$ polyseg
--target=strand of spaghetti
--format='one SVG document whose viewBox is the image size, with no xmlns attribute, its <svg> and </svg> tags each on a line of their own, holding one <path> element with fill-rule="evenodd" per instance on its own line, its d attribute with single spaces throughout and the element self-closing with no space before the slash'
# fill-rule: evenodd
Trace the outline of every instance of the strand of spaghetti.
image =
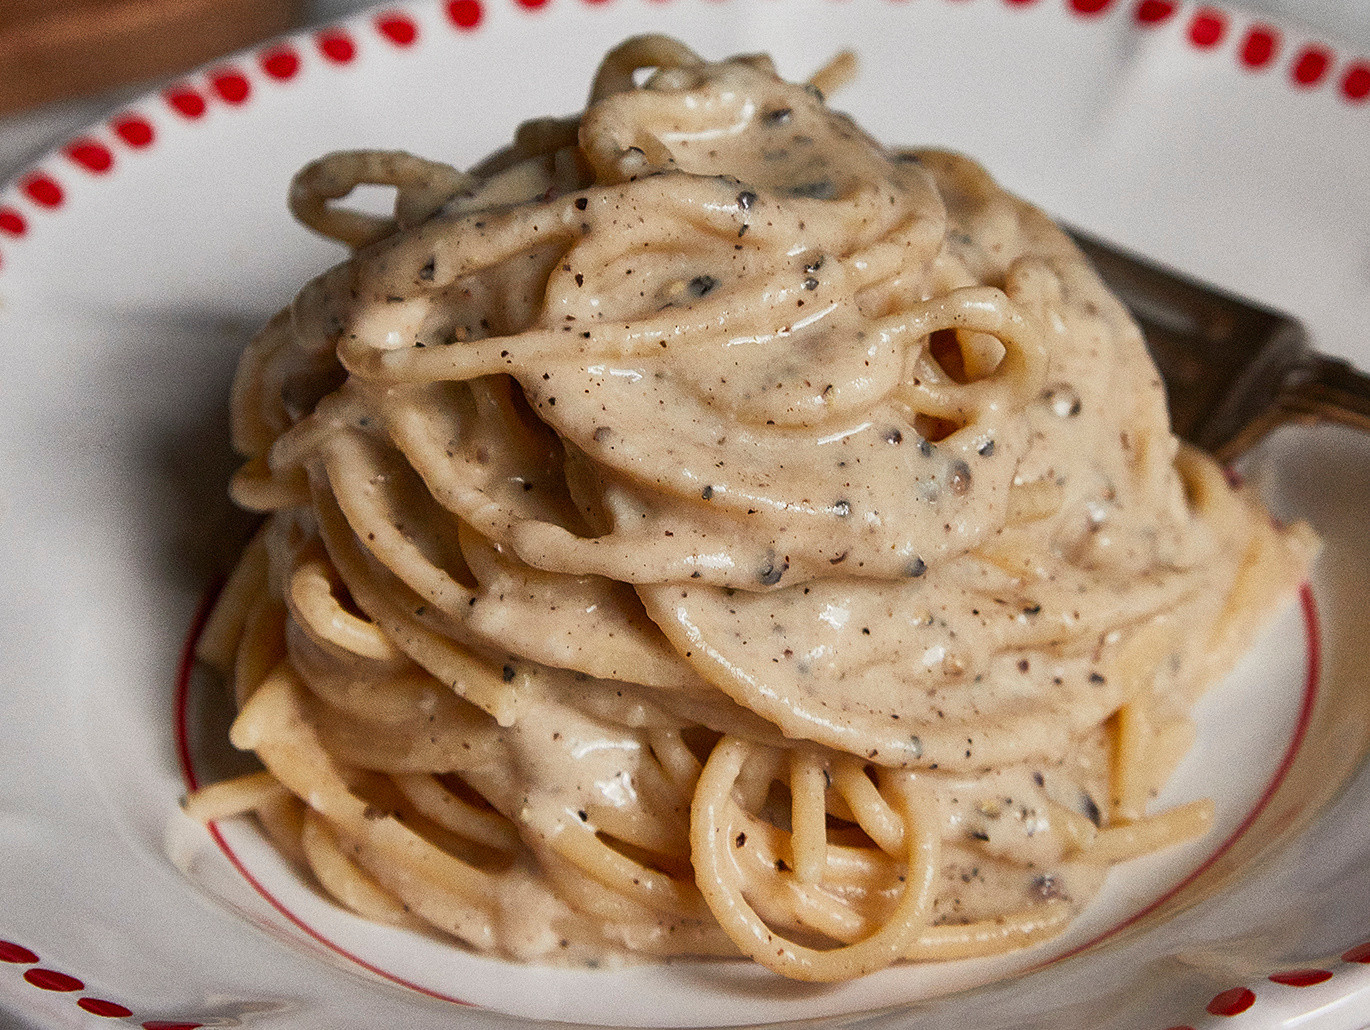
<svg viewBox="0 0 1370 1030">
<path fill-rule="evenodd" d="M 298 220 L 321 234 L 357 249 L 393 233 L 397 228 L 418 223 L 438 209 L 446 200 L 473 185 L 472 178 L 445 164 L 422 159 L 403 151 L 338 151 L 305 165 L 293 178 L 289 193 L 289 207 Z M 394 186 L 397 190 L 394 218 L 384 218 L 328 206 L 327 201 L 343 198 L 362 184 Z"/>
<path fill-rule="evenodd" d="M 214 607 L 195 643 L 196 656 L 222 674 L 233 669 L 236 651 L 242 638 L 249 614 L 256 599 L 266 588 L 269 566 L 265 540 L 267 530 L 263 527 L 258 529 L 244 549 L 236 565 L 216 598 Z"/>
<path fill-rule="evenodd" d="M 801 881 L 814 884 L 820 880 L 826 860 L 827 837 L 826 824 L 826 788 L 828 775 L 821 758 L 807 750 L 795 750 L 789 754 L 789 780 L 792 803 L 791 808 L 791 847 L 794 872 Z"/>
<path fill-rule="evenodd" d="M 307 867 L 308 861 L 304 853 L 302 842 L 304 820 L 308 807 L 294 795 L 287 792 L 276 801 L 266 801 L 257 808 L 254 814 L 268 838 L 288 862 L 299 868 Z"/>
<path fill-rule="evenodd" d="M 499 850 L 512 852 L 519 847 L 519 836 L 513 824 L 493 809 L 477 808 L 445 787 L 434 775 L 422 773 L 399 773 L 392 776 L 393 782 L 417 811 L 449 831 Z"/>
<path fill-rule="evenodd" d="M 236 747 L 254 750 L 273 775 L 352 842 L 352 858 L 421 917 L 478 946 L 491 940 L 491 877 L 428 842 L 388 814 L 378 814 L 348 789 L 319 742 L 301 706 L 300 690 L 289 673 L 270 676 L 244 706 L 230 733 Z"/>
<path fill-rule="evenodd" d="M 297 507 L 307 499 L 308 493 L 307 482 L 295 470 L 287 470 L 286 474 L 278 474 L 270 466 L 268 459 L 264 455 L 251 459 L 234 471 L 230 484 L 230 495 L 235 504 L 250 511 L 265 513 Z"/>
<path fill-rule="evenodd" d="M 809 78 L 809 84 L 824 94 L 830 94 L 847 84 L 855 77 L 857 70 L 857 58 L 851 50 L 842 50 Z"/>
<path fill-rule="evenodd" d="M 304 818 L 301 842 L 309 866 L 321 886 L 342 905 L 365 918 L 385 924 L 419 928 L 424 924 L 411 915 L 402 903 L 377 883 L 344 853 L 334 833 L 325 820 L 309 811 Z"/>
<path fill-rule="evenodd" d="M 825 862 L 821 872 L 821 886 L 848 894 L 873 893 L 889 888 L 903 872 L 903 862 L 907 856 L 907 849 L 897 857 L 889 856 L 875 847 L 840 844 L 829 841 L 825 851 Z M 766 822 L 739 805 L 733 813 L 735 828 L 746 835 L 745 848 L 737 851 L 738 861 L 754 862 L 752 871 L 757 874 L 789 864 L 792 849 L 789 832 Z"/>
<path fill-rule="evenodd" d="M 425 513 L 412 501 L 423 494 L 422 487 L 408 490 L 410 504 L 399 493 L 403 480 L 413 478 L 413 473 L 396 462 L 383 460 L 380 446 L 358 433 L 335 433 L 327 446 L 323 464 L 333 496 L 358 540 L 366 540 L 366 550 L 423 600 L 448 612 L 464 615 L 475 593 L 453 576 L 456 570 L 470 573 L 460 561 L 461 550 L 455 539 L 458 528 L 456 520 L 445 515 L 434 503 Z M 420 546 L 420 538 L 436 550 L 435 541 L 445 534 L 450 538 L 446 556 L 454 571 L 438 566 Z M 406 512 L 407 522 L 397 522 L 398 512 Z"/>
<path fill-rule="evenodd" d="M 280 665 L 285 649 L 285 623 L 287 614 L 285 607 L 268 595 L 262 595 L 251 608 L 245 620 L 239 648 L 235 656 L 232 678 L 235 700 L 239 707 L 247 700 L 269 674 Z"/>
<path fill-rule="evenodd" d="M 669 36 L 655 34 L 634 37 L 608 51 L 601 61 L 590 89 L 589 100 L 592 104 L 615 94 L 631 92 L 635 89 L 634 73 L 644 68 L 672 69 L 686 67 L 700 67 L 703 62 L 693 50 Z"/>
<path fill-rule="evenodd" d="M 903 893 L 888 920 L 872 935 L 859 942 L 823 952 L 783 939 L 768 929 L 745 900 L 739 871 L 731 853 L 733 849 L 732 787 L 748 756 L 749 744 L 726 736 L 714 749 L 702 773 L 691 812 L 691 845 L 700 889 L 724 931 L 744 953 L 769 968 L 798 979 L 826 982 L 859 976 L 889 964 L 913 943 L 930 907 L 932 882 L 936 871 L 939 837 L 929 826 L 907 827 L 908 867 Z M 912 820 L 912 805 L 907 797 L 908 820 Z"/>
<path fill-rule="evenodd" d="M 315 502 L 320 529 L 332 557 L 357 602 L 403 652 L 445 684 L 507 725 L 513 722 L 517 677 L 505 679 L 501 670 L 440 633 L 428 628 L 414 613 L 423 608 L 422 600 L 397 581 L 390 573 L 367 564 L 346 520 L 330 494 L 318 491 Z"/>
<path fill-rule="evenodd" d="M 258 771 L 210 784 L 190 793 L 182 803 L 183 810 L 190 818 L 205 823 L 249 813 L 264 805 L 277 801 L 289 792 L 268 772 Z"/>
<path fill-rule="evenodd" d="M 834 784 L 842 798 L 846 800 L 858 824 L 882 850 L 896 856 L 904 847 L 904 824 L 867 775 L 863 766 L 850 758 L 843 758 L 833 763 Z"/>
<path fill-rule="evenodd" d="M 401 654 L 376 625 L 345 610 L 335 595 L 336 587 L 330 575 L 331 567 L 318 557 L 300 562 L 291 575 L 287 595 L 288 606 L 295 621 L 321 641 L 325 641 L 356 655 L 378 661 L 391 661 Z"/>
<path fill-rule="evenodd" d="M 1200 836 L 1212 827 L 1214 807 L 1211 799 L 1200 799 L 1152 816 L 1146 816 L 1128 824 L 1101 830 L 1084 854 L 1091 861 L 1114 864 Z"/>
<path fill-rule="evenodd" d="M 1092 847 L 1101 829 L 1089 818 L 1054 801 L 1049 801 L 1047 806 L 1048 818 L 1059 829 L 1068 845 L 1071 852 L 1083 852 Z"/>
<path fill-rule="evenodd" d="M 597 837 L 594 829 L 570 811 L 551 813 L 531 811 L 524 814 L 524 822 L 544 838 L 549 847 L 602 885 L 639 903 L 659 911 L 699 918 L 709 912 L 694 885 L 668 876 L 631 859 L 610 847 Z"/>
<path fill-rule="evenodd" d="M 1058 900 L 1050 900 L 1038 907 L 997 918 L 963 924 L 928 927 L 921 930 L 916 941 L 906 950 L 903 957 L 917 961 L 948 961 L 997 954 L 1034 945 L 1057 935 L 1065 929 L 1075 914 L 1074 906 Z"/>
<path fill-rule="evenodd" d="M 288 427 L 283 415 L 279 392 L 274 395 L 263 387 L 264 372 L 268 364 L 282 353 L 292 351 L 295 343 L 289 307 L 278 312 L 251 340 L 240 360 L 229 398 L 231 418 L 231 442 L 235 452 L 252 458 L 264 453 L 278 435 Z"/>
<path fill-rule="evenodd" d="M 691 795 L 702 766 L 684 741 L 680 731 L 675 729 L 660 729 L 651 731 L 649 736 L 650 748 L 666 777 L 677 786 L 689 788 Z"/>
</svg>

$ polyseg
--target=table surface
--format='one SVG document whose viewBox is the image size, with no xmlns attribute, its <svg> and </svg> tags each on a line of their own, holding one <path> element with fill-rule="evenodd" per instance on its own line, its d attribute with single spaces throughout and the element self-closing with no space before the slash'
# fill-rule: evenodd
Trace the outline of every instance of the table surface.
<svg viewBox="0 0 1370 1030">
<path fill-rule="evenodd" d="M 0 185 L 7 181 L 36 158 L 83 127 L 101 120 L 130 99 L 149 88 L 145 85 L 81 100 L 51 104 L 31 112 L 0 119 Z M 1365 0 L 1244 0 L 1226 6 L 1243 8 L 1306 27 L 1331 39 L 1339 39 L 1362 49 L 1363 54 L 1370 56 L 1370 3 Z M 375 0 L 311 0 L 305 6 L 307 24 L 317 24 L 341 18 L 372 5 Z"/>
</svg>

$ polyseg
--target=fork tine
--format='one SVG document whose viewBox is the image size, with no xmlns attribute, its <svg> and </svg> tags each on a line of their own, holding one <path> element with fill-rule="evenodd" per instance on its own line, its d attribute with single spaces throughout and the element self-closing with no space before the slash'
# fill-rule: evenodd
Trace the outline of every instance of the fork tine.
<svg viewBox="0 0 1370 1030">
<path fill-rule="evenodd" d="M 1370 430 L 1370 380 L 1346 362 L 1313 352 L 1303 326 L 1293 317 L 1217 288 L 1069 227 L 1070 235 L 1137 320 L 1166 385 L 1174 431 L 1184 439 L 1226 461 L 1234 460 L 1277 426 L 1288 421 L 1332 420 Z"/>
</svg>

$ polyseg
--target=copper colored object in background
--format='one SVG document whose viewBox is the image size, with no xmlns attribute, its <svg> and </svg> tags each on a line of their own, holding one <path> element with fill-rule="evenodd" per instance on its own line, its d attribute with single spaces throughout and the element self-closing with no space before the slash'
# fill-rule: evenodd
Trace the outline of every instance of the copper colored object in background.
<svg viewBox="0 0 1370 1030">
<path fill-rule="evenodd" d="M 1314 352 L 1300 323 L 1290 316 L 1217 289 L 1072 229 L 1071 235 L 1139 323 L 1166 385 L 1173 427 L 1179 436 L 1225 461 L 1234 460 L 1279 425 L 1288 422 L 1332 421 L 1370 431 L 1370 378 L 1345 361 Z"/>
<path fill-rule="evenodd" d="M 292 27 L 298 18 L 302 0 L 0 0 L 0 115 L 35 105 L 179 73 Z"/>
</svg>

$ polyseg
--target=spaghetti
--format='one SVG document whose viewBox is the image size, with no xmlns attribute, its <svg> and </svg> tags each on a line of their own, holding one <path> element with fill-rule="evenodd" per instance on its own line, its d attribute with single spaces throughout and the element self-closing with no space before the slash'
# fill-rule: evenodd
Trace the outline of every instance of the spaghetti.
<svg viewBox="0 0 1370 1030">
<path fill-rule="evenodd" d="M 864 974 L 902 959 L 937 960 L 1022 948 L 1062 930 L 1117 862 L 1205 831 L 1212 816 L 1206 801 L 1150 816 L 1146 807 L 1191 739 L 1187 711 L 1202 689 L 1225 671 L 1281 595 L 1301 580 L 1316 543 L 1304 527 L 1278 528 L 1205 457 L 1170 435 L 1161 384 L 1135 327 L 1061 232 L 966 159 L 942 152 L 888 152 L 827 106 L 816 88 L 783 83 L 763 56 L 707 63 L 674 40 L 641 36 L 607 55 L 581 117 L 524 124 L 512 145 L 466 173 L 401 153 L 329 155 L 298 174 L 290 195 L 297 216 L 356 252 L 307 286 L 244 353 L 232 399 L 234 445 L 248 460 L 232 484 L 236 501 L 267 516 L 222 595 L 200 653 L 232 679 L 240 708 L 231 741 L 258 755 L 266 771 L 202 790 L 188 804 L 203 819 L 250 811 L 335 900 L 372 920 L 438 928 L 474 948 L 529 961 L 597 961 L 612 955 L 745 955 L 787 976 L 826 982 Z M 363 182 L 397 189 L 393 217 L 366 215 L 334 204 Z"/>
</svg>

